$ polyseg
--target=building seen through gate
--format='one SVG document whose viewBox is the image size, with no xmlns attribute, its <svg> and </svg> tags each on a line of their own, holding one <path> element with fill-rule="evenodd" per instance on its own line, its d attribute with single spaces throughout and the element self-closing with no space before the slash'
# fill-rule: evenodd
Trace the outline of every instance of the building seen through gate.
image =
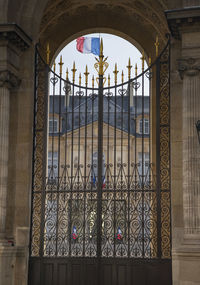
<svg viewBox="0 0 200 285">
<path fill-rule="evenodd" d="M 74 190 L 83 191 L 85 187 L 96 191 L 98 178 L 98 95 L 94 95 L 88 98 L 76 96 L 73 99 L 71 95 L 66 94 L 60 97 L 56 95 L 49 97 L 49 126 L 48 149 L 48 164 L 47 187 L 50 190 L 58 188 L 70 190 L 70 181 L 72 177 Z M 114 98 L 104 97 L 103 126 L 103 150 L 102 181 L 102 188 L 109 191 L 113 179 L 121 182 L 120 188 L 126 190 L 126 184 L 128 179 L 128 146 L 130 149 L 130 163 L 134 165 L 134 178 L 140 186 L 149 184 L 151 179 L 151 167 L 149 159 L 149 143 L 150 139 L 149 116 L 149 96 L 145 96 L 144 101 L 140 95 L 131 98 L 130 118 L 131 122 L 130 129 L 130 138 L 128 138 L 128 104 L 129 96 L 125 96 L 122 101 L 120 95 L 115 102 Z M 119 243 L 127 239 L 127 215 L 126 211 L 128 204 L 128 198 L 116 199 L 116 206 L 121 209 L 116 215 L 116 230 L 114 234 L 110 228 L 110 233 Z M 73 210 L 71 221 L 71 230 L 72 237 L 78 245 L 83 233 L 82 222 L 81 222 L 84 206 L 81 198 L 77 198 L 73 202 L 72 206 Z M 95 239 L 97 231 L 95 199 L 90 199 L 88 204 L 89 210 L 87 225 L 85 229 L 88 240 Z M 48 224 L 48 219 L 45 227 L 46 237 L 45 251 L 49 253 L 55 251 L 55 244 L 49 241 L 52 240 L 52 229 Z M 56 222 L 57 215 L 56 210 L 58 206 L 57 201 L 50 196 L 47 202 L 48 209 L 54 208 L 55 214 L 54 218 Z M 106 206 L 106 200 L 102 200 L 103 207 L 107 207 L 107 215 L 113 216 L 113 204 L 114 200 L 110 202 L 110 206 Z M 87 157 L 85 162 L 84 152 L 85 146 L 85 132 L 87 132 Z M 67 221 L 69 217 L 69 200 L 66 204 L 65 220 Z M 145 235 L 146 239 L 154 234 L 150 229 L 145 229 Z M 149 242 L 147 257 L 153 256 L 153 252 Z M 150 219 L 149 205 L 147 202 L 146 207 L 147 212 L 145 218 Z M 77 245 L 73 255 L 81 255 Z M 74 119 L 73 128 L 73 148 L 72 145 L 72 115 Z M 102 232 L 106 230 L 106 224 L 103 220 L 102 227 Z M 136 245 L 134 249 L 139 257 L 139 250 Z M 72 111 L 72 100 L 74 100 L 74 108 Z M 69 225 L 66 229 L 66 235 L 69 231 Z M 61 250 L 66 253 L 67 247 Z M 87 99 L 87 112 L 85 112 L 86 104 Z M 59 112 L 59 105 L 61 105 L 61 112 Z M 140 219 L 138 210 L 137 218 Z M 73 155 L 73 161 L 71 161 L 71 155 Z M 116 172 L 114 175 L 114 163 Z M 142 110 L 142 99 L 144 104 Z M 86 169 L 83 168 L 86 163 Z M 64 164 L 67 168 L 67 172 L 64 166 Z M 58 158 L 59 153 L 60 161 Z"/>
<path fill-rule="evenodd" d="M 66 96 L 61 96 L 61 113 L 59 116 L 59 96 L 50 96 L 49 111 L 49 128 L 48 151 L 48 181 L 52 183 L 58 179 L 58 146 L 59 120 L 61 120 L 61 127 L 60 131 L 61 137 L 60 166 L 64 164 L 65 156 L 66 151 L 67 164 L 70 164 L 70 154 L 72 150 L 71 143 L 72 115 L 72 96 L 69 95 L 69 102 L 66 106 Z M 74 160 L 73 164 L 75 169 L 84 164 L 84 146 L 85 122 L 87 125 L 87 144 L 88 150 L 87 165 L 91 164 L 93 159 L 97 159 L 96 154 L 97 150 L 98 128 L 97 124 L 98 118 L 98 98 L 96 94 L 94 97 L 88 99 L 87 108 L 87 122 L 86 120 L 85 105 L 86 98 L 74 97 L 75 105 L 73 113 L 74 119 L 74 141 L 73 154 Z M 144 96 L 144 111 L 142 115 L 142 96 L 133 97 L 130 115 L 132 121 L 130 127 L 130 144 L 132 161 L 137 161 L 138 165 L 138 175 L 142 176 L 142 134 L 144 137 L 144 165 L 145 169 L 144 174 L 146 177 L 149 166 L 149 140 L 150 136 L 149 115 L 149 100 L 148 96 Z M 115 104 L 114 100 L 104 97 L 104 151 L 104 164 L 103 172 L 105 176 L 105 167 L 107 163 L 106 158 L 110 158 L 110 162 L 113 166 L 114 160 L 113 154 L 114 150 Z M 123 163 L 127 164 L 128 160 L 127 156 L 128 138 L 128 95 L 124 100 L 123 111 L 121 104 L 121 98 L 118 98 L 116 106 L 116 128 L 117 132 L 116 136 L 117 166 L 119 167 L 122 160 L 121 155 L 121 131 L 123 131 L 123 152 L 124 156 Z M 91 181 L 96 180 L 97 176 L 97 162 L 90 168 L 88 168 L 87 175 L 91 175 Z M 136 136 L 138 140 L 136 157 L 135 159 L 134 145 L 136 140 Z M 80 178 L 81 173 L 75 175 L 76 171 L 74 169 L 75 181 L 78 177 Z M 107 149 L 108 132 L 110 141 L 109 149 Z M 65 140 L 66 135 L 67 137 L 68 143 L 66 147 Z M 137 108 L 133 107 L 137 102 Z M 54 103 L 54 113 L 52 112 L 53 108 Z M 124 173 L 127 174 L 126 168 Z M 109 99 L 111 103 L 107 103 Z M 94 136 L 92 138 L 92 131 Z M 80 151 L 80 157 L 78 157 Z"/>
</svg>

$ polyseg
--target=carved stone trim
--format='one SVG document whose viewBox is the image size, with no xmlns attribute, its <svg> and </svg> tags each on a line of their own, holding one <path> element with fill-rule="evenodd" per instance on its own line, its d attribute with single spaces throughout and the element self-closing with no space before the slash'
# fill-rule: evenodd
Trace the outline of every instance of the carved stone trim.
<svg viewBox="0 0 200 285">
<path fill-rule="evenodd" d="M 79 15 L 85 15 L 93 13 L 93 11 L 101 11 L 101 13 L 107 12 L 111 15 L 127 15 L 126 18 L 130 17 L 130 19 L 137 21 L 141 25 L 146 27 L 147 23 L 157 29 L 157 33 L 164 43 L 166 40 L 164 35 L 169 32 L 167 25 L 166 20 L 160 7 L 161 4 L 160 1 L 145 0 L 131 1 L 125 0 L 123 1 L 119 0 L 111 1 L 101 0 L 91 1 L 93 2 L 85 0 L 69 1 L 62 0 L 58 1 L 53 0 L 48 3 L 45 9 L 43 17 L 41 23 L 40 36 L 44 37 L 46 32 L 52 25 L 56 25 L 61 22 L 67 18 L 73 17 Z"/>
<path fill-rule="evenodd" d="M 198 6 L 200 5 L 200 0 L 183 0 L 183 3 L 184 7 L 190 7 L 195 6 L 193 7 Z"/>
<path fill-rule="evenodd" d="M 181 79 L 183 79 L 184 75 L 189 76 L 197 76 L 199 74 L 200 70 L 200 60 L 198 59 L 191 58 L 187 58 L 185 59 L 178 59 L 178 69 Z"/>
<path fill-rule="evenodd" d="M 7 89 L 18 88 L 21 82 L 18 77 L 9 71 L 5 70 L 6 71 L 0 71 L 0 87 L 6 87 L 9 88 Z"/>
<path fill-rule="evenodd" d="M 192 24 L 200 22 L 200 16 L 199 18 L 200 12 L 200 7 L 190 7 L 182 9 L 177 9 L 165 11 L 165 13 L 172 36 L 176 39 L 180 40 L 181 38 L 181 28 Z"/>
<path fill-rule="evenodd" d="M 28 47 L 29 48 L 32 42 L 31 38 L 17 25 L 15 24 L 0 24 L 0 41 L 2 40 L 6 40 L 8 41 L 15 46 L 21 51 L 25 51 Z"/>
</svg>

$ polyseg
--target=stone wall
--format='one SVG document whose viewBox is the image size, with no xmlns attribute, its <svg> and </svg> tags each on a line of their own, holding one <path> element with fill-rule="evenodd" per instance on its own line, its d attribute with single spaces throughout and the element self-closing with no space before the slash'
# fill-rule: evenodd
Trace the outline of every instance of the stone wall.
<svg viewBox="0 0 200 285">
<path fill-rule="evenodd" d="M 199 221 L 200 217 L 199 207 L 200 197 L 200 147 L 197 136 L 196 123 L 200 117 L 200 101 L 199 97 L 200 83 L 200 68 L 199 64 L 200 52 L 200 36 L 199 9 L 189 9 L 185 10 L 167 12 L 167 16 L 173 37 L 172 46 L 172 70 L 171 74 L 172 106 L 173 110 L 171 115 L 172 123 L 172 151 L 172 215 L 173 237 L 172 242 L 173 248 L 172 252 L 173 256 L 173 284 L 177 285 L 182 284 L 186 285 L 200 284 L 200 277 L 198 268 L 200 268 L 200 225 Z M 178 174 L 174 177 L 173 173 Z"/>
</svg>

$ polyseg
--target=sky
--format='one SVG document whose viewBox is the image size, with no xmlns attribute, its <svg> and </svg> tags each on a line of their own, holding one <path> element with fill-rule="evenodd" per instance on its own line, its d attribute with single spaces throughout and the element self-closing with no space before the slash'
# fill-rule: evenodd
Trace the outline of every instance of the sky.
<svg viewBox="0 0 200 285">
<path fill-rule="evenodd" d="M 141 71 L 141 54 L 139 50 L 132 44 L 128 41 L 120 37 L 114 35 L 103 33 L 96 33 L 94 34 L 84 35 L 82 36 L 94 37 L 98 37 L 100 36 L 103 40 L 103 52 L 105 57 L 108 57 L 107 61 L 109 66 L 105 74 L 106 78 L 110 73 L 111 81 L 111 85 L 114 85 L 114 76 L 113 72 L 116 62 L 119 71 L 118 76 L 118 83 L 122 82 L 121 81 L 121 75 L 122 69 L 124 72 L 124 81 L 128 81 L 128 71 L 126 67 L 130 56 L 132 68 L 131 78 L 133 78 L 135 74 L 135 65 L 137 62 L 138 70 L 139 75 Z M 92 74 L 96 77 L 98 75 L 94 67 L 95 59 L 95 55 L 91 54 L 83 54 L 79 52 L 76 48 L 76 39 L 65 46 L 58 55 L 55 60 L 56 64 L 56 71 L 59 75 L 59 67 L 58 62 L 60 61 L 60 57 L 62 54 L 62 59 L 64 63 L 63 68 L 63 77 L 65 80 L 66 72 L 67 67 L 69 71 L 69 80 L 72 81 L 72 74 L 71 70 L 73 66 L 73 62 L 75 61 L 77 71 L 75 83 L 79 84 L 78 83 L 78 79 L 80 72 L 82 75 L 82 85 L 84 85 L 84 75 L 86 64 L 88 67 L 89 75 L 88 86 L 92 86 Z M 147 82 L 145 82 L 145 90 L 147 87 Z M 146 62 L 144 67 L 147 68 Z M 97 87 L 96 82 L 94 87 Z"/>
<path fill-rule="evenodd" d="M 103 44 L 104 56 L 108 57 L 107 62 L 109 63 L 109 67 L 105 75 L 108 75 L 109 72 L 112 79 L 113 75 L 113 71 L 116 62 L 117 64 L 120 75 L 122 70 L 124 71 L 125 77 L 127 80 L 127 70 L 126 66 L 128 65 L 128 60 L 130 56 L 131 61 L 131 65 L 133 65 L 135 70 L 135 62 L 138 66 L 138 74 L 141 70 L 141 54 L 136 47 L 126 40 L 120 37 L 113 35 L 104 33 L 100 34 L 95 33 L 95 34 L 84 35 L 82 36 L 98 37 L 100 36 L 103 40 Z M 78 76 L 81 71 L 81 73 L 85 72 L 85 67 L 87 63 L 90 74 L 89 77 L 92 78 L 93 73 L 96 77 L 97 73 L 94 67 L 95 59 L 95 55 L 91 54 L 83 54 L 76 50 L 76 39 L 64 47 L 62 51 L 58 55 L 56 59 L 56 63 L 60 62 L 60 58 L 61 54 L 64 63 L 63 67 L 63 72 L 65 73 L 67 67 L 71 72 L 74 60 L 75 62 L 77 71 L 76 74 L 76 78 L 78 81 Z M 60 70 L 57 64 L 57 72 Z M 121 80 L 121 76 L 117 77 Z M 132 71 L 132 77 L 133 75 L 133 69 Z"/>
</svg>

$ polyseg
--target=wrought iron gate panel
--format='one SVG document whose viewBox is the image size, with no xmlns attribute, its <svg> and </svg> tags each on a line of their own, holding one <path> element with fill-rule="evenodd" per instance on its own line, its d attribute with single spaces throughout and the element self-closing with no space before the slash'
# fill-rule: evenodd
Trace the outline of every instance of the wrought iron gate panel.
<svg viewBox="0 0 200 285">
<path fill-rule="evenodd" d="M 94 87 L 94 79 L 92 79 L 92 87 L 88 87 L 88 73 L 87 68 L 84 74 L 85 84 L 81 84 L 82 79 L 79 75 L 79 86 L 75 82 L 76 67 L 74 65 L 70 82 L 68 73 L 65 81 L 62 77 L 62 62 L 60 66 L 60 77 L 41 58 L 37 48 L 35 59 L 35 97 L 34 120 L 32 209 L 31 226 L 30 267 L 29 280 L 30 284 L 56 284 L 56 278 L 60 278 L 59 271 L 62 265 L 67 276 L 63 280 L 72 284 L 87 284 L 82 281 L 72 282 L 73 269 L 68 269 L 77 265 L 81 273 L 91 267 L 100 280 L 102 272 L 112 272 L 109 283 L 108 279 L 101 280 L 98 284 L 131 284 L 132 274 L 125 283 L 120 283 L 117 272 L 125 276 L 123 272 L 135 271 L 134 267 L 145 268 L 148 276 L 151 266 L 146 264 L 152 264 L 156 269 L 171 272 L 170 215 L 170 106 L 169 79 L 169 42 L 161 54 L 146 71 L 142 64 L 142 73 L 131 79 L 129 73 L 129 80 L 125 83 L 123 73 L 121 77 L 121 83 L 117 84 L 117 68 L 114 72 L 115 78 L 115 85 L 110 87 L 110 78 L 106 83 L 103 73 L 97 77 L 98 87 Z M 151 92 L 154 76 L 156 84 L 156 161 L 152 159 L 151 116 Z M 157 279 L 164 284 L 170 284 L 171 277 L 164 274 Z M 45 264 L 49 264 L 52 277 L 44 277 Z M 36 270 L 40 272 L 39 283 L 31 278 Z M 150 284 L 158 284 L 155 277 Z M 141 285 L 149 281 L 141 279 Z"/>
<path fill-rule="evenodd" d="M 170 78 L 169 69 L 170 71 L 169 62 L 169 51 L 170 47 L 169 44 L 161 55 L 160 64 L 160 173 L 161 207 L 161 234 L 162 240 L 161 244 L 162 250 L 162 258 L 169 258 L 171 255 L 171 234 L 169 229 L 171 229 L 170 218 L 170 165 L 170 92 Z"/>
</svg>

